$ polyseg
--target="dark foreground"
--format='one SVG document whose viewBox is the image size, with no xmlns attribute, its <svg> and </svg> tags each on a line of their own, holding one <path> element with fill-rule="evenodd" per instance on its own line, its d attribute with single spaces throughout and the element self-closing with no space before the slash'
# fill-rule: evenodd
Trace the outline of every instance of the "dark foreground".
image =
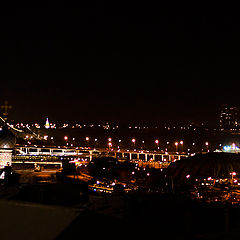
<svg viewBox="0 0 240 240">
<path fill-rule="evenodd" d="M 38 192 L 36 187 L 33 190 L 38 198 L 23 198 L 21 194 L 14 195 L 7 198 L 2 195 L 0 202 L 1 215 L 0 222 L 1 235 L 7 239 L 73 239 L 80 239 L 84 236 L 88 238 L 95 237 L 103 237 L 108 239 L 116 237 L 128 237 L 135 238 L 140 237 L 164 239 L 171 237 L 176 237 L 179 239 L 238 239 L 240 236 L 240 207 L 218 203 L 204 203 L 189 199 L 184 196 L 142 193 L 121 194 L 114 194 L 99 195 L 90 193 L 87 198 L 84 197 L 82 201 L 75 201 L 71 199 L 68 203 L 67 190 L 62 202 L 54 198 L 50 201 L 47 195 L 56 190 L 47 188 L 47 191 L 40 187 Z"/>
<path fill-rule="evenodd" d="M 150 193 L 147 191 L 136 191 L 129 193 L 124 193 L 120 191 L 113 192 L 112 194 L 102 194 L 91 192 L 87 188 L 86 183 L 80 182 L 70 178 L 59 178 L 57 182 L 50 173 L 31 173 L 30 182 L 22 184 L 17 187 L 7 187 L 1 186 L 0 197 L 0 227 L 1 237 L 8 239 L 82 239 L 83 237 L 92 238 L 103 238 L 111 239 L 116 237 L 127 238 L 167 239 L 173 237 L 180 239 L 236 239 L 240 238 L 240 206 L 228 203 L 214 202 L 208 203 L 188 198 L 185 194 Z M 28 177 L 27 172 L 24 177 Z M 24 178 L 21 180 L 29 180 Z"/>
<path fill-rule="evenodd" d="M 240 207 L 217 204 L 209 204 L 201 203 L 190 200 L 178 198 L 174 196 L 152 195 L 133 195 L 131 196 L 113 196 L 107 199 L 95 197 L 93 200 L 93 206 L 85 210 L 59 235 L 57 239 L 68 239 L 75 236 L 75 239 L 80 238 L 82 233 L 90 237 L 96 236 L 108 238 L 121 237 L 135 238 L 140 237 L 164 239 L 168 237 L 176 237 L 179 239 L 235 239 L 240 237 Z"/>
</svg>

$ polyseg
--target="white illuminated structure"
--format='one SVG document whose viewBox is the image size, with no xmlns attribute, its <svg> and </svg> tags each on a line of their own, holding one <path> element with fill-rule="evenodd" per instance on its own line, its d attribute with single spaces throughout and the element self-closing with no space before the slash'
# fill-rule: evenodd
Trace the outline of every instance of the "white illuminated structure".
<svg viewBox="0 0 240 240">
<path fill-rule="evenodd" d="M 12 164 L 12 150 L 10 149 L 0 149 L 0 169 L 4 168 L 4 167 L 9 165 L 10 167 Z"/>
<path fill-rule="evenodd" d="M 240 153 L 240 148 L 235 145 L 237 144 L 233 143 L 232 145 L 223 146 L 223 151 L 226 152 L 236 153 Z"/>
<path fill-rule="evenodd" d="M 16 142 L 16 138 L 14 134 L 9 129 L 7 125 L 4 125 L 1 131 L 0 132 L 0 169 L 5 167 L 6 166 L 11 166 L 12 164 L 12 151 L 14 147 Z"/>
<path fill-rule="evenodd" d="M 50 119 L 46 118 L 45 128 L 48 129 L 50 128 L 50 125 L 49 120 Z"/>
</svg>

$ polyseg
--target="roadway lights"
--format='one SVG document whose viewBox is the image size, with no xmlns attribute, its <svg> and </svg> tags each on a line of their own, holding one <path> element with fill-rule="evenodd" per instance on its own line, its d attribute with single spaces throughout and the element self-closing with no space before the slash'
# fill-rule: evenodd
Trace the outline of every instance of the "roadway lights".
<svg viewBox="0 0 240 240">
<path fill-rule="evenodd" d="M 183 143 L 184 143 L 182 139 L 180 142 L 181 148 L 182 153 L 183 151 Z"/>
<path fill-rule="evenodd" d="M 207 142 L 205 142 L 205 145 L 207 149 L 207 152 L 209 152 L 208 145 L 209 147 L 209 143 Z"/>
<path fill-rule="evenodd" d="M 180 143 L 176 142 L 175 141 L 176 152 L 178 152 L 178 144 Z"/>
</svg>

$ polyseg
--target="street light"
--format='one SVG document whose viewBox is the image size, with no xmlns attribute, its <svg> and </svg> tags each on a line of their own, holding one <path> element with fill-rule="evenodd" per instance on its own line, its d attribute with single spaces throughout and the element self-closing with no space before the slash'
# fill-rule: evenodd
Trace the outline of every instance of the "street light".
<svg viewBox="0 0 240 240">
<path fill-rule="evenodd" d="M 112 143 L 110 141 L 108 144 L 109 150 L 112 148 Z"/>
<path fill-rule="evenodd" d="M 85 138 L 87 147 L 89 147 L 89 142 L 90 138 L 88 137 Z"/>
<path fill-rule="evenodd" d="M 230 174 L 232 177 L 232 181 L 235 175 L 236 177 L 236 172 L 231 172 Z"/>
<path fill-rule="evenodd" d="M 180 143 L 182 150 L 183 153 L 183 141 L 181 139 Z"/>
<path fill-rule="evenodd" d="M 157 138 L 155 141 L 156 146 L 157 144 L 157 149 L 159 149 L 159 140 Z"/>
<path fill-rule="evenodd" d="M 68 136 L 64 136 L 64 140 L 66 141 L 66 145 L 68 145 Z"/>
<path fill-rule="evenodd" d="M 132 141 L 134 147 L 135 149 L 135 144 L 136 140 L 134 137 L 131 141 Z"/>
<path fill-rule="evenodd" d="M 178 151 L 178 144 L 180 143 L 176 142 L 175 141 L 176 151 L 177 153 Z"/>
<path fill-rule="evenodd" d="M 205 145 L 207 149 L 207 152 L 209 152 L 208 145 L 209 147 L 209 143 L 207 142 L 205 142 Z"/>
</svg>

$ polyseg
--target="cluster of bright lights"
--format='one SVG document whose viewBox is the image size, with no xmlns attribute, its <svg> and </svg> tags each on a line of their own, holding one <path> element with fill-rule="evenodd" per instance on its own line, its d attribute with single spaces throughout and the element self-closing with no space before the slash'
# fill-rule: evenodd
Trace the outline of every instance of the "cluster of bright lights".
<svg viewBox="0 0 240 240">
<path fill-rule="evenodd" d="M 227 152 L 231 152 L 240 151 L 240 148 L 235 145 L 237 144 L 232 143 L 234 144 L 230 145 L 223 146 L 223 151 Z"/>
</svg>

